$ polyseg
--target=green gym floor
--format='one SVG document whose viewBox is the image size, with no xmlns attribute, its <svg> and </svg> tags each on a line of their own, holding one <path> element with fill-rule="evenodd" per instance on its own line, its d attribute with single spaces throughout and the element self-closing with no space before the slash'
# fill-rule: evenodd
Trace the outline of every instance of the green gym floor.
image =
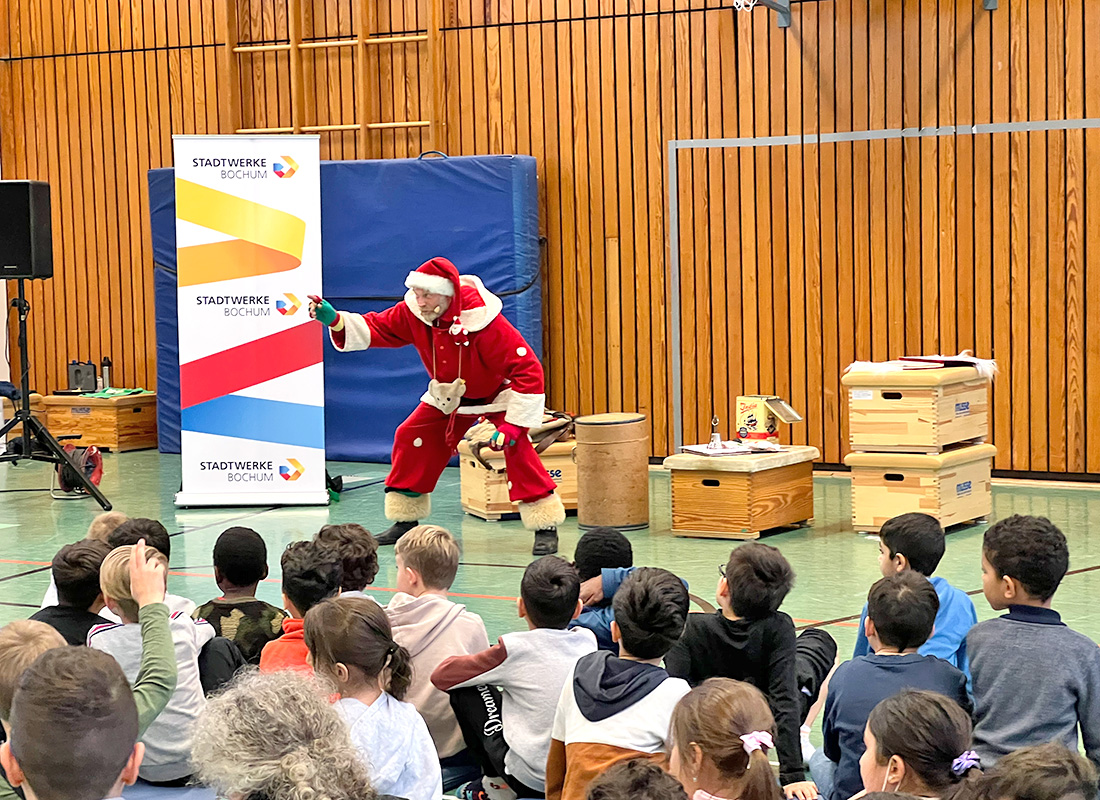
<svg viewBox="0 0 1100 800">
<path fill-rule="evenodd" d="M 227 526 L 242 525 L 256 529 L 268 542 L 271 575 L 258 592 L 262 599 L 279 604 L 279 555 L 287 542 L 310 537 L 325 523 L 357 522 L 376 532 L 384 529 L 382 485 L 387 466 L 331 462 L 331 473 L 369 477 L 379 482 L 349 491 L 327 508 L 243 508 L 180 510 L 172 505 L 180 474 L 178 457 L 148 451 L 107 456 L 102 488 L 117 509 L 131 516 L 159 518 L 173 536 L 169 590 L 202 603 L 219 593 L 212 577 L 211 554 L 215 539 Z M 796 586 L 782 607 L 801 626 L 825 623 L 846 658 L 855 640 L 855 623 L 869 587 L 878 578 L 876 538 L 851 531 L 848 481 L 845 477 L 821 475 L 815 479 L 815 526 L 774 534 L 764 540 L 782 550 L 797 572 Z M 99 508 L 91 499 L 53 500 L 45 490 L 51 481 L 48 465 L 24 462 L 15 467 L 0 464 L 0 490 L 18 490 L 0 494 L 0 625 L 36 611 L 49 581 L 49 560 L 61 546 L 82 537 Z M 523 568 L 530 562 L 531 537 L 517 521 L 488 522 L 461 513 L 458 469 L 447 469 L 434 496 L 432 522 L 446 526 L 460 538 L 463 556 L 452 597 L 483 617 L 491 639 L 521 626 L 514 607 Z M 1071 551 L 1071 569 L 1055 598 L 1055 607 L 1070 625 L 1100 642 L 1100 616 L 1091 610 L 1100 589 L 1100 532 L 1100 489 L 1051 483 L 1003 483 L 994 486 L 994 520 L 1017 512 L 1047 516 L 1067 534 Z M 630 533 L 636 565 L 663 566 L 687 580 L 693 594 L 712 603 L 719 568 L 736 542 L 676 538 L 671 535 L 668 474 L 654 469 L 651 473 L 651 530 Z M 973 595 L 980 620 L 994 615 L 980 594 L 980 554 L 983 525 L 951 530 L 945 556 L 937 573 Z M 395 568 L 392 548 L 381 549 L 381 569 L 371 593 L 384 604 L 394 590 Z M 561 529 L 561 554 L 569 557 L 580 533 L 572 516 Z"/>
</svg>

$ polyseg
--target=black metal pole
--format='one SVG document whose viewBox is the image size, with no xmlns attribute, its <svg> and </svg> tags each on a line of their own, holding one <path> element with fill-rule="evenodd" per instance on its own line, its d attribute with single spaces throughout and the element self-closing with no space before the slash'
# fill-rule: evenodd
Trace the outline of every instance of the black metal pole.
<svg viewBox="0 0 1100 800">
<path fill-rule="evenodd" d="M 29 384 L 29 358 L 27 342 L 27 319 L 29 311 L 29 305 L 25 298 L 25 279 L 19 278 L 17 282 L 17 311 L 19 323 L 18 345 L 20 352 L 20 359 L 21 377 L 20 384 L 22 396 L 21 404 L 29 416 L 31 406 Z M 24 423 L 22 429 L 22 454 L 27 458 L 31 458 L 32 437 L 30 426 Z"/>
</svg>

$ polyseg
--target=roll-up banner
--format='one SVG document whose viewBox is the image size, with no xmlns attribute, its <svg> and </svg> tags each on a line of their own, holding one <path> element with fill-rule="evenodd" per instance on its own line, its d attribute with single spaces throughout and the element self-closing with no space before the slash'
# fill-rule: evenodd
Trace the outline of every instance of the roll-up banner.
<svg viewBox="0 0 1100 800">
<path fill-rule="evenodd" d="M 182 487 L 175 500 L 178 506 L 320 505 L 328 502 L 325 478 L 322 327 L 309 319 L 307 294 L 322 294 L 320 217 L 319 136 L 244 136 L 173 136 L 175 168 L 182 467 Z"/>
</svg>

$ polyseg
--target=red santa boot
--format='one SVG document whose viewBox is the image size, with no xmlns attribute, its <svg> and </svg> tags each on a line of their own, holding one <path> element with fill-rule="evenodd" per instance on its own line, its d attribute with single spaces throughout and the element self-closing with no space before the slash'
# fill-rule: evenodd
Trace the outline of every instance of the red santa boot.
<svg viewBox="0 0 1100 800">
<path fill-rule="evenodd" d="M 414 494 L 397 491 L 385 491 L 385 517 L 395 523 L 376 538 L 379 545 L 393 545 L 407 532 L 418 525 L 419 521 L 429 516 L 431 507 L 430 494 Z"/>
</svg>

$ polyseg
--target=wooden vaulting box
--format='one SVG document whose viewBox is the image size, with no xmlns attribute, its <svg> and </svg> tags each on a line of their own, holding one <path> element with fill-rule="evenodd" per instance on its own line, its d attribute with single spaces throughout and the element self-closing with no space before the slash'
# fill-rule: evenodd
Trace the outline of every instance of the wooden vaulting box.
<svg viewBox="0 0 1100 800">
<path fill-rule="evenodd" d="M 30 394 L 30 408 L 33 416 L 41 421 L 45 422 L 45 409 L 43 396 L 37 393 Z M 13 418 L 15 407 L 8 398 L 1 398 L 3 409 L 3 421 L 5 422 Z M 7 438 L 9 441 L 13 439 L 18 438 L 22 435 L 23 426 L 21 424 L 16 426 L 8 433 Z"/>
<path fill-rule="evenodd" d="M 989 381 L 970 366 L 935 369 L 914 369 L 883 372 L 849 372 L 841 378 L 849 393 L 849 443 L 852 450 L 858 452 L 936 453 L 953 444 L 970 441 L 982 441 L 987 437 L 989 425 Z"/>
<path fill-rule="evenodd" d="M 78 396 L 49 396 L 44 400 L 47 426 L 54 436 L 80 435 L 81 439 L 71 442 L 79 447 L 93 446 L 117 452 L 153 448 L 158 444 L 156 421 L 156 395 L 152 393 L 106 398 L 98 398 Z"/>
<path fill-rule="evenodd" d="M 851 468 L 853 528 L 857 531 L 877 532 L 887 520 L 902 513 L 921 512 L 936 517 L 945 528 L 987 517 L 992 511 L 991 486 L 991 462 L 998 449 L 990 444 L 976 444 L 937 454 L 872 453 L 850 453 L 845 458 L 845 464 Z"/>
<path fill-rule="evenodd" d="M 504 471 L 504 454 L 483 447 L 479 453 L 491 467 L 487 469 L 474 455 L 469 441 L 464 440 L 459 443 L 461 505 L 464 511 L 480 518 L 495 521 L 511 515 L 518 516 L 518 505 L 509 500 L 507 475 Z M 540 456 L 543 465 L 556 487 L 566 511 L 577 510 L 577 467 L 573 460 L 574 441 L 552 443 Z"/>
</svg>

